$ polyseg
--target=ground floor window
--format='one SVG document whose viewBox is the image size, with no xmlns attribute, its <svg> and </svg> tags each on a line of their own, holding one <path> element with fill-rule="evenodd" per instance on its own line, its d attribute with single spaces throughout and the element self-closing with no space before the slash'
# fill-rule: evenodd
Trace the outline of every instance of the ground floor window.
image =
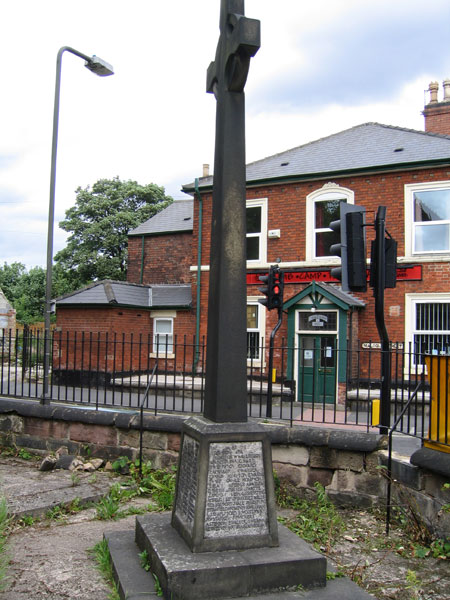
<svg viewBox="0 0 450 600">
<path fill-rule="evenodd" d="M 442 294 L 405 294 L 405 339 L 407 343 L 406 351 L 411 353 L 411 361 L 408 365 L 414 369 L 424 364 L 424 355 L 429 354 L 433 355 L 450 354 L 450 295 Z"/>
<path fill-rule="evenodd" d="M 262 337 L 261 330 L 261 320 L 262 306 L 257 303 L 249 303 L 247 306 L 247 360 L 260 360 L 261 356 Z"/>
<path fill-rule="evenodd" d="M 173 318 L 153 318 L 153 352 L 156 354 L 173 354 Z"/>
<path fill-rule="evenodd" d="M 416 301 L 414 304 L 414 321 L 413 340 L 414 352 L 422 354 L 450 354 L 450 298 L 449 301 L 433 302 L 428 302 Z"/>
</svg>

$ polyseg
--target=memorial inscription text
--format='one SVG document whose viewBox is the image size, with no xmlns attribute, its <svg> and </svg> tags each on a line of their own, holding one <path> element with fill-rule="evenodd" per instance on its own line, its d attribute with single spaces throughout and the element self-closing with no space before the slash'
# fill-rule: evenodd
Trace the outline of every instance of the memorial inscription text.
<svg viewBox="0 0 450 600">
<path fill-rule="evenodd" d="M 185 435 L 183 440 L 182 457 L 177 488 L 176 513 L 179 519 L 183 522 L 191 533 L 194 523 L 195 507 L 197 491 L 198 457 L 199 443 L 189 436 Z"/>
<path fill-rule="evenodd" d="M 228 442 L 228 443 L 210 443 L 204 530 L 204 538 L 216 538 L 249 535 L 262 535 L 268 533 L 268 517 L 263 458 L 262 442 Z"/>
</svg>

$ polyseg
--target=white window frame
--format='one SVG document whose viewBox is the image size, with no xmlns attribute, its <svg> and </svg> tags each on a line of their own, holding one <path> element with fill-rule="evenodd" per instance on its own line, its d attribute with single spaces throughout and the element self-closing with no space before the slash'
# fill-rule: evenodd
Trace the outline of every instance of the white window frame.
<svg viewBox="0 0 450 600">
<path fill-rule="evenodd" d="M 335 183 L 330 182 L 326 184 L 321 188 L 309 194 L 306 198 L 306 262 L 311 263 L 329 264 L 333 265 L 339 263 L 340 259 L 330 256 L 325 256 L 317 257 L 315 245 L 316 243 L 316 233 L 323 231 L 332 231 L 328 228 L 318 229 L 315 228 L 315 207 L 317 202 L 340 199 L 344 200 L 349 204 L 354 204 L 354 192 L 347 188 L 342 187 Z"/>
<path fill-rule="evenodd" d="M 153 321 L 152 325 L 153 327 L 152 346 L 152 350 L 151 357 L 157 357 L 174 358 L 174 317 L 171 312 L 170 314 L 160 314 L 153 316 L 152 314 Z M 157 323 L 163 321 L 167 321 L 171 323 L 171 333 L 163 334 L 158 334 L 156 330 L 157 328 Z M 162 343 L 162 338 L 169 335 L 172 339 L 172 341 L 167 343 L 167 353 L 166 350 L 166 342 Z M 157 341 L 157 335 L 159 335 L 159 343 L 164 347 L 158 351 Z"/>
<path fill-rule="evenodd" d="M 439 255 L 449 257 L 450 255 L 450 245 L 448 251 L 415 251 L 414 246 L 416 225 L 414 219 L 414 192 L 423 191 L 430 191 L 444 189 L 450 189 L 450 181 L 445 181 L 432 182 L 409 184 L 405 184 L 404 188 L 405 204 L 405 257 L 427 257 L 434 258 Z M 429 223 L 438 223 L 450 225 L 450 220 L 442 220 Z"/>
<path fill-rule="evenodd" d="M 247 260 L 247 267 L 264 266 L 267 262 L 267 232 L 268 234 L 267 198 L 262 198 L 258 199 L 246 200 L 246 208 L 261 207 L 261 229 L 260 233 L 252 234 L 246 234 L 246 237 L 259 237 L 259 258 L 256 260 Z"/>
<path fill-rule="evenodd" d="M 405 296 L 405 350 L 408 354 L 409 351 L 414 352 L 414 334 L 417 333 L 415 325 L 416 315 L 416 305 L 419 304 L 444 303 L 450 303 L 450 294 L 440 293 L 418 294 L 407 294 Z M 410 368 L 412 373 L 421 372 L 423 366 L 414 364 L 414 360 L 410 366 L 406 364 L 405 369 L 406 374 Z M 432 334 L 434 330 L 430 330 L 430 334 Z M 426 333 L 425 329 L 423 333 Z"/>
<path fill-rule="evenodd" d="M 266 310 L 263 305 L 258 302 L 259 297 L 253 296 L 255 297 L 247 297 L 246 305 L 253 305 L 257 306 L 258 310 L 258 327 L 254 329 L 255 328 L 247 328 L 247 333 L 252 332 L 259 332 L 259 339 L 260 357 L 252 359 L 251 358 L 247 358 L 248 365 L 252 364 L 254 366 L 261 367 L 261 359 L 263 359 L 264 349 L 265 330 L 266 322 Z M 264 296 L 260 297 L 264 299 Z M 261 352 L 261 348 L 263 349 Z"/>
</svg>

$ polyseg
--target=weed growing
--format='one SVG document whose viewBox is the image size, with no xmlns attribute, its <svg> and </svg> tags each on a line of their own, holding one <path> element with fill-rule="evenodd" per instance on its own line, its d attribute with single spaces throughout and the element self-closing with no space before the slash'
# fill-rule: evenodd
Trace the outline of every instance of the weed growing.
<svg viewBox="0 0 450 600">
<path fill-rule="evenodd" d="M 68 515 L 75 514 L 79 512 L 83 509 L 80 498 L 77 497 L 69 503 L 65 504 L 58 504 L 53 507 L 47 511 L 46 516 L 47 519 L 55 521 L 64 521 Z M 23 517 L 22 521 L 27 518 Z M 35 521 L 33 521 L 29 524 L 31 524 Z"/>
<path fill-rule="evenodd" d="M 41 457 L 39 455 L 30 453 L 29 451 L 23 448 L 18 448 L 15 446 L 2 446 L 0 449 L 0 454 L 5 455 L 3 456 L 17 457 L 27 461 L 32 460 L 40 460 Z"/>
<path fill-rule="evenodd" d="M 88 552 L 93 555 L 97 568 L 101 573 L 108 584 L 111 586 L 112 590 L 107 600 L 120 600 L 118 587 L 114 580 L 110 552 L 106 540 L 103 540 L 99 542 L 92 548 Z"/>
<path fill-rule="evenodd" d="M 157 510 L 170 510 L 173 505 L 175 492 L 176 468 L 172 466 L 171 470 L 153 469 L 150 462 L 144 463 L 140 473 L 139 466 L 139 461 L 131 462 L 126 457 L 121 457 L 113 463 L 113 468 L 117 473 L 121 473 L 125 472 L 129 473 L 128 490 L 129 498 L 141 495 L 145 496 L 150 495 L 155 502 Z"/>
<path fill-rule="evenodd" d="M 150 558 L 147 550 L 143 550 L 139 555 L 141 566 L 146 572 L 151 572 L 151 567 Z M 154 580 L 155 590 L 157 596 L 162 598 L 163 594 L 161 585 L 157 576 L 153 573 L 151 573 Z"/>
<path fill-rule="evenodd" d="M 0 501 L 0 591 L 4 590 L 7 584 L 7 573 L 9 562 L 9 558 L 7 545 L 9 530 L 11 519 L 8 512 L 7 503 L 5 498 L 1 496 Z"/>
<path fill-rule="evenodd" d="M 119 483 L 115 483 L 111 488 L 109 494 L 99 501 L 96 506 L 97 514 L 97 518 L 101 520 L 115 520 L 124 516 L 125 516 L 125 512 L 120 509 L 121 503 L 130 497 L 130 493 L 124 491 Z"/>
<path fill-rule="evenodd" d="M 317 482 L 315 484 L 315 498 L 311 500 L 293 498 L 287 494 L 283 487 L 279 483 L 275 482 L 277 496 L 277 500 L 280 506 L 293 509 L 298 512 L 294 518 L 286 519 L 280 519 L 286 526 L 309 543 L 313 544 L 317 549 L 328 552 L 331 546 L 335 544 L 346 528 L 344 522 L 333 503 L 329 499 L 323 486 Z"/>
<path fill-rule="evenodd" d="M 38 522 L 39 522 L 39 518 L 35 517 L 31 515 L 23 515 L 18 522 L 18 525 L 23 527 L 32 526 Z"/>
</svg>

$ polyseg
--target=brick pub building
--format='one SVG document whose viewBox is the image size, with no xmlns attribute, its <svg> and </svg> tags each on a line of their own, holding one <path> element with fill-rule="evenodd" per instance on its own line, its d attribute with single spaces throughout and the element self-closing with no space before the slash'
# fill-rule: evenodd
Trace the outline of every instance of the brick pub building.
<svg viewBox="0 0 450 600">
<path fill-rule="evenodd" d="M 323 373 L 326 401 L 334 402 L 346 377 L 348 362 L 347 348 L 367 348 L 378 341 L 372 289 L 360 294 L 344 293 L 329 272 L 340 260 L 329 255 L 329 245 L 335 241 L 329 223 L 339 217 L 340 201 L 366 207 L 366 224 L 372 225 L 379 205 L 387 207 L 386 229 L 398 243 L 397 286 L 385 293 L 386 323 L 390 339 L 422 351 L 448 351 L 450 339 L 450 80 L 445 80 L 440 101 L 438 83 L 429 84 L 430 99 L 424 110 L 425 132 L 374 123 L 366 123 L 247 165 L 247 281 L 248 365 L 267 373 L 267 344 L 277 318 L 260 304 L 259 275 L 267 273 L 269 265 L 278 262 L 285 273 L 284 308 L 286 314 L 276 342 L 290 347 L 282 364 L 280 351 L 274 359 L 278 372 L 295 381 L 303 394 L 319 371 Z M 175 364 L 175 341 L 206 337 L 212 191 L 213 177 L 204 171 L 203 177 L 182 188 L 192 199 L 177 201 L 129 234 L 128 282 L 99 282 L 57 301 L 57 326 L 63 332 L 107 332 L 111 335 L 142 335 L 151 338 L 151 355 L 163 354 Z M 368 268 L 374 228 L 367 226 Z"/>
</svg>

